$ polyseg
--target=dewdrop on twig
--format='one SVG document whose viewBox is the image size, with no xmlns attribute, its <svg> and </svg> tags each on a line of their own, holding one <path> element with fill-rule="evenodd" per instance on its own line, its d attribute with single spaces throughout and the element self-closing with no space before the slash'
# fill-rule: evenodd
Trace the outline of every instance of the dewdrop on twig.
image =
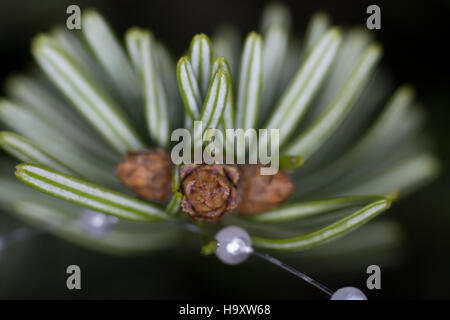
<svg viewBox="0 0 450 320">
<path fill-rule="evenodd" d="M 339 289 L 331 296 L 331 300 L 367 300 L 366 296 L 362 291 L 357 288 L 353 287 L 344 287 Z"/>
<path fill-rule="evenodd" d="M 239 227 L 233 226 L 229 226 L 220 230 L 215 236 L 217 243 L 216 255 L 223 263 L 231 265 L 235 265 L 244 262 L 248 258 L 249 254 L 253 252 L 251 245 L 251 240 L 249 234 L 243 229 Z"/>
<path fill-rule="evenodd" d="M 83 229 L 86 233 L 93 237 L 102 237 L 106 235 L 118 221 L 119 219 L 115 217 L 111 216 L 98 212 L 90 210 L 84 210 L 81 214 L 80 222 Z"/>
</svg>

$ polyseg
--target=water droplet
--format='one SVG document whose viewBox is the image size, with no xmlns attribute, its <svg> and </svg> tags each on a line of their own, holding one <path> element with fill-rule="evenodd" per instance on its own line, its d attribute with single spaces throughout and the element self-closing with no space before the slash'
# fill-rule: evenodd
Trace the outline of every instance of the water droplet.
<svg viewBox="0 0 450 320">
<path fill-rule="evenodd" d="M 86 233 L 93 237 L 102 237 L 106 235 L 118 221 L 119 219 L 115 217 L 111 216 L 98 212 L 90 210 L 84 210 L 81 214 L 80 222 L 83 229 Z"/>
<path fill-rule="evenodd" d="M 366 296 L 362 291 L 357 288 L 353 287 L 343 287 L 338 290 L 332 295 L 331 300 L 367 300 Z"/>
<path fill-rule="evenodd" d="M 216 255 L 223 263 L 231 265 L 235 265 L 241 263 L 247 259 L 249 254 L 253 251 L 251 245 L 251 241 L 250 237 L 247 232 L 243 229 L 239 227 L 233 226 L 229 226 L 222 229 L 217 233 L 215 237 L 218 242 L 216 251 Z"/>
</svg>

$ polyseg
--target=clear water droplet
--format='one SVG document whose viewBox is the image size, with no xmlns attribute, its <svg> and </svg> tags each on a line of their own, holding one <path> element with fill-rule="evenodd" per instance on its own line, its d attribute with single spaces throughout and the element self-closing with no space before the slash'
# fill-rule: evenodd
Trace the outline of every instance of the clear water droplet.
<svg viewBox="0 0 450 320">
<path fill-rule="evenodd" d="M 112 227 L 117 223 L 119 219 L 115 217 L 91 210 L 84 210 L 81 214 L 80 222 L 83 229 L 86 233 L 93 237 L 102 237 L 111 231 Z"/>
<path fill-rule="evenodd" d="M 229 226 L 222 229 L 217 233 L 215 237 L 218 242 L 216 251 L 216 255 L 223 263 L 231 265 L 235 265 L 241 263 L 247 259 L 249 254 L 253 251 L 251 244 L 251 240 L 249 234 L 243 229 L 239 227 L 233 226 Z"/>
<path fill-rule="evenodd" d="M 367 300 L 366 296 L 362 291 L 357 288 L 353 287 L 344 287 L 339 289 L 332 295 L 331 300 Z"/>
</svg>

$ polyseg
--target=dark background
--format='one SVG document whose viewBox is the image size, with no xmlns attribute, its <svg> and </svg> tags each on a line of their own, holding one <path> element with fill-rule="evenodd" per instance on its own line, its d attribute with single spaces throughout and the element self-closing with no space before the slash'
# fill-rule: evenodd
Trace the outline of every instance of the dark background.
<svg viewBox="0 0 450 320">
<path fill-rule="evenodd" d="M 435 149 L 445 168 L 440 178 L 428 187 L 396 205 L 389 213 L 406 229 L 408 253 L 404 263 L 397 268 L 383 269 L 382 290 L 369 293 L 369 298 L 377 299 L 434 298 L 450 298 L 450 214 L 449 173 L 446 166 L 449 161 L 450 116 L 449 55 L 448 44 L 449 38 L 450 2 L 445 0 L 411 1 L 285 1 L 292 10 L 294 28 L 297 34 L 302 34 L 309 17 L 318 9 L 327 10 L 335 23 L 347 25 L 364 24 L 367 17 L 366 8 L 370 3 L 381 6 L 382 27 L 375 35 L 385 46 L 384 65 L 392 71 L 395 84 L 411 83 L 416 87 L 418 98 L 426 106 L 428 117 L 428 129 L 435 142 Z M 204 258 L 192 249 L 175 249 L 153 254 L 149 257 L 117 258 L 96 254 L 60 241 L 49 235 L 44 235 L 10 249 L 15 254 L 5 254 L 0 264 L 0 298 L 200 298 L 284 298 L 288 299 L 325 298 L 320 292 L 288 274 L 260 261 L 253 259 L 241 266 L 232 268 L 220 264 L 214 257 Z M 30 61 L 29 42 L 35 33 L 48 30 L 52 25 L 65 23 L 67 5 L 77 4 L 82 8 L 95 7 L 101 11 L 120 35 L 130 26 L 135 25 L 151 28 L 159 39 L 164 39 L 177 56 L 186 49 L 192 36 L 200 31 L 210 35 L 221 22 L 230 22 L 237 25 L 243 34 L 258 27 L 259 17 L 266 1 L 231 0 L 221 1 L 204 0 L 200 1 L 42 1 L 2 0 L 0 4 L 0 80 L 15 70 L 23 70 Z M 334 289 L 344 285 L 365 286 L 365 270 L 355 273 L 321 275 L 320 279 Z M 79 264 L 83 271 L 83 291 L 70 293 L 65 287 L 65 269 L 68 264 Z M 314 268 L 303 271 L 314 274 Z"/>
</svg>

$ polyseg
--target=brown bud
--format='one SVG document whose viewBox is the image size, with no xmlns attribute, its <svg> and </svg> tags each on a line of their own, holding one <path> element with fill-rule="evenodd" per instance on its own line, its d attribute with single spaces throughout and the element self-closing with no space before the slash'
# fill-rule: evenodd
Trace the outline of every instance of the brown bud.
<svg viewBox="0 0 450 320">
<path fill-rule="evenodd" d="M 168 200 L 171 194 L 171 174 L 172 164 L 169 155 L 165 150 L 159 148 L 152 150 L 144 150 L 137 152 L 128 152 L 123 162 L 118 165 L 116 172 L 119 179 L 129 188 L 141 197 L 148 200 L 162 202 Z"/>
<path fill-rule="evenodd" d="M 238 203 L 237 214 L 251 214 L 263 212 L 271 209 L 284 202 L 293 191 L 294 187 L 286 171 L 280 170 L 274 175 L 261 175 L 260 172 L 261 165 L 244 165 L 240 167 L 240 180 L 238 186 Z"/>
<path fill-rule="evenodd" d="M 216 164 L 214 165 L 194 165 L 183 165 L 181 169 L 182 191 L 184 195 L 182 205 L 183 211 L 187 213 L 195 220 L 211 222 L 216 222 L 227 212 L 233 209 L 237 206 L 235 185 L 239 178 L 238 170 L 234 167 Z"/>
</svg>

